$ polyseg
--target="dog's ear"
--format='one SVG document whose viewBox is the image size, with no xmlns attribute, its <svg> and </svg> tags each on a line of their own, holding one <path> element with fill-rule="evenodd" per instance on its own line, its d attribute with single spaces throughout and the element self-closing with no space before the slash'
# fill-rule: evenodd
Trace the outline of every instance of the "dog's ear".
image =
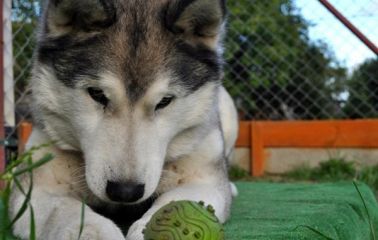
<svg viewBox="0 0 378 240">
<path fill-rule="evenodd" d="M 173 0 L 168 6 L 166 13 L 165 22 L 168 29 L 175 34 L 180 35 L 186 38 L 190 41 L 202 42 L 206 44 L 217 39 L 222 31 L 226 13 L 226 0 Z"/>
<path fill-rule="evenodd" d="M 108 27 L 114 23 L 116 19 L 116 11 L 113 0 L 49 0 L 47 5 L 46 14 L 47 31 L 54 33 L 66 33 L 70 31 L 80 31 L 87 32 L 97 30 Z"/>
</svg>

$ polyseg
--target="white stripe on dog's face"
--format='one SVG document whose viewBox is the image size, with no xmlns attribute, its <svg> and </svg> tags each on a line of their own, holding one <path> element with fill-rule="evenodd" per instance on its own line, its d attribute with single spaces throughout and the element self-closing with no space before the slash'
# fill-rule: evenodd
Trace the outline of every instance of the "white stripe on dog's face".
<svg viewBox="0 0 378 240">
<path fill-rule="evenodd" d="M 43 122 L 50 136 L 54 139 L 58 138 L 61 146 L 77 143 L 69 148 L 83 151 L 86 165 L 86 179 L 89 187 L 93 193 L 103 200 L 108 200 L 105 192 L 107 181 L 134 182 L 145 184 L 145 191 L 144 196 L 140 201 L 150 197 L 156 189 L 159 182 L 165 159 L 172 158 L 189 153 L 193 147 L 189 144 L 185 147 L 176 148 L 181 135 L 187 135 L 189 130 L 204 123 L 214 116 L 211 112 L 214 108 L 216 83 L 210 83 L 193 93 L 189 93 L 179 85 L 174 85 L 172 79 L 169 74 L 160 74 L 155 81 L 147 90 L 145 94 L 138 102 L 134 103 L 127 98 L 124 81 L 111 74 L 102 74 L 100 80 L 87 80 L 75 89 L 67 88 L 58 81 L 49 76 L 49 80 L 38 86 L 39 94 L 51 95 L 53 89 L 60 89 L 59 96 L 53 97 L 54 105 L 46 104 L 46 106 L 56 106 L 45 110 Z M 86 90 L 89 86 L 101 89 L 109 100 L 109 105 L 105 108 L 91 98 Z M 166 96 L 174 96 L 173 101 L 163 109 L 155 110 L 158 103 Z M 167 148 L 169 150 L 171 156 L 167 156 Z"/>
<path fill-rule="evenodd" d="M 99 88 L 103 89 L 110 102 L 108 108 L 104 110 L 100 107 L 96 106 L 88 112 L 87 118 L 79 120 L 77 124 L 91 122 L 91 127 L 85 133 L 81 134 L 81 142 L 85 157 L 86 165 L 86 176 L 89 187 L 99 197 L 106 200 L 105 190 L 107 181 L 124 182 L 130 181 L 145 184 L 145 194 L 146 198 L 152 194 L 157 186 L 159 179 L 165 156 L 165 151 L 168 141 L 170 133 L 165 131 L 159 133 L 159 129 L 164 128 L 159 122 L 157 115 L 154 111 L 155 106 L 165 93 L 168 86 L 169 78 L 162 78 L 155 84 L 151 87 L 149 92 L 137 104 L 132 104 L 127 98 L 125 88 L 122 81 L 111 75 L 106 74 L 101 77 Z M 99 105 L 95 102 L 91 102 L 90 105 Z M 84 129 L 84 126 L 79 126 L 80 129 Z"/>
</svg>

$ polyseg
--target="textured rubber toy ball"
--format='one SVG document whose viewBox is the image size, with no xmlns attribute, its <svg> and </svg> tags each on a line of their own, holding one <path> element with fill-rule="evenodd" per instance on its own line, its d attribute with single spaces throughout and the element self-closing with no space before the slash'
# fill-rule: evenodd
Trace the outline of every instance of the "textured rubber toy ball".
<svg viewBox="0 0 378 240">
<path fill-rule="evenodd" d="M 211 205 L 206 206 L 202 201 L 198 203 L 190 201 L 176 201 L 168 204 L 161 208 L 153 215 L 144 232 L 144 239 L 147 240 L 224 240 L 224 234 L 223 227 L 215 215 L 215 211 Z"/>
</svg>

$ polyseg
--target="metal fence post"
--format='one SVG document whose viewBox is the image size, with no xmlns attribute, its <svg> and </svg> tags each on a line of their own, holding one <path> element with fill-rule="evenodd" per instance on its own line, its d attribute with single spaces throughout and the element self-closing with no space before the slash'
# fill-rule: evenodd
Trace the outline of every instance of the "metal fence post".
<svg viewBox="0 0 378 240">
<path fill-rule="evenodd" d="M 355 26 L 340 12 L 327 0 L 319 0 L 320 3 L 326 8 L 338 19 L 342 22 L 344 26 L 345 26 L 357 37 L 372 51 L 378 56 L 378 47 L 371 41 Z"/>
<path fill-rule="evenodd" d="M 12 12 L 12 0 L 3 0 L 3 40 L 4 44 L 3 53 L 3 64 L 4 94 L 4 123 L 6 128 L 14 128 L 16 120 L 15 119 L 15 100 L 14 95 L 15 91 L 14 86 L 13 63 L 13 48 L 12 25 L 12 20 L 11 16 Z"/>
<path fill-rule="evenodd" d="M 3 0 L 2 0 L 0 6 L 0 19 L 1 23 L 0 28 L 0 125 L 1 123 L 0 130 L 0 142 L 1 140 L 0 149 L 0 172 L 1 174 L 4 170 L 5 166 L 5 161 L 4 140 L 4 47 L 3 26 L 3 16 L 4 4 Z M 0 186 L 1 188 L 2 184 L 0 181 Z"/>
</svg>

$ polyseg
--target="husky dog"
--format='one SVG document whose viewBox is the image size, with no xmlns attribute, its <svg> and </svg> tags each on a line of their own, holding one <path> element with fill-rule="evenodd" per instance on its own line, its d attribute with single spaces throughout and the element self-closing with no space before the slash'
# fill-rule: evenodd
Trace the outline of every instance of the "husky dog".
<svg viewBox="0 0 378 240">
<path fill-rule="evenodd" d="M 202 201 L 213 206 L 220 221 L 224 222 L 229 214 L 233 188 L 228 179 L 226 161 L 232 151 L 237 132 L 237 115 L 232 100 L 221 84 L 222 72 L 222 38 L 226 11 L 225 0 L 50 0 L 45 2 L 35 55 L 31 82 L 33 111 L 35 124 L 27 149 L 50 141 L 54 144 L 34 153 L 34 159 L 38 159 L 48 152 L 54 154 L 54 159 L 33 172 L 33 188 L 31 203 L 34 209 L 37 239 L 46 240 L 70 240 L 78 238 L 81 221 L 82 203 L 85 199 L 83 230 L 80 239 L 101 240 L 143 240 L 142 231 L 153 214 L 164 205 L 174 200 Z M 122 207 L 143 202 L 154 195 L 154 201 L 147 211 L 131 225 L 126 237 L 113 221 L 94 210 L 105 206 L 115 212 Z M 26 240 L 29 235 L 29 217 L 26 213 L 15 225 L 14 234 Z M 11 197 L 10 214 L 14 217 L 24 200 L 24 195 L 15 189 Z M 22 182 L 27 186 L 29 179 L 25 177 Z M 127 217 L 128 212 L 124 210 L 123 215 Z"/>
</svg>

